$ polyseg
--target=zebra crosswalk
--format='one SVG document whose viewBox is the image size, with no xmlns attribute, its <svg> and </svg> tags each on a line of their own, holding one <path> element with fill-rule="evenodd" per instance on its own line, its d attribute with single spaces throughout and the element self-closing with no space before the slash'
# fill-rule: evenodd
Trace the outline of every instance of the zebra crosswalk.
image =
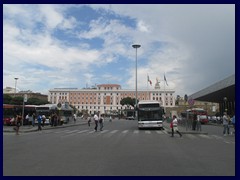
<svg viewBox="0 0 240 180">
<path fill-rule="evenodd" d="M 116 129 L 112 130 L 106 129 L 102 131 L 98 131 L 87 129 L 83 129 L 85 130 L 70 130 L 52 131 L 48 133 L 51 133 L 60 135 L 60 137 L 62 137 L 66 138 L 66 137 L 82 135 L 82 134 L 89 135 L 93 134 L 95 136 L 99 136 L 103 135 L 106 137 L 112 137 L 115 135 L 123 136 L 128 135 L 146 135 L 144 136 L 153 135 L 168 135 L 170 136 L 169 132 L 165 130 L 131 130 L 127 129 L 123 130 Z M 195 134 L 183 134 L 182 140 L 183 139 L 196 140 L 200 139 L 213 140 L 219 140 L 229 144 L 235 144 L 235 138 L 233 138 L 229 140 L 217 135 Z M 177 134 L 176 136 L 175 134 L 176 138 L 178 138 Z"/>
<path fill-rule="evenodd" d="M 48 131 L 48 133 L 59 134 L 63 136 L 68 136 L 82 134 L 114 134 L 144 134 L 148 135 L 155 134 L 161 135 L 168 134 L 168 132 L 164 130 L 160 131 L 162 130 L 153 131 L 147 130 L 127 130 L 129 129 L 123 130 L 114 129 L 116 130 L 110 130 L 106 129 L 102 131 L 98 131 L 87 129 L 83 129 L 85 130 L 66 130 L 52 131 Z"/>
<path fill-rule="evenodd" d="M 122 137 L 127 136 L 131 136 L 135 137 L 139 136 L 143 137 L 144 136 L 162 136 L 162 137 L 171 135 L 166 129 L 164 130 L 148 130 L 128 129 L 105 129 L 102 131 L 97 131 L 97 132 L 93 129 L 52 129 L 54 130 L 49 130 L 38 132 L 31 132 L 42 135 L 46 134 L 45 135 L 47 136 L 51 134 L 55 134 L 57 138 L 58 137 L 64 138 L 78 136 L 76 137 L 85 136 L 90 136 L 99 137 L 101 136 L 106 138 L 110 138 L 116 136 Z M 212 140 L 220 141 L 229 144 L 235 144 L 235 136 L 230 136 L 224 137 L 220 135 L 202 134 L 185 134 L 184 132 L 182 139 L 195 141 L 200 140 L 202 139 L 211 141 Z M 175 138 L 173 139 L 180 139 L 178 135 L 179 134 L 175 134 Z M 21 134 L 21 136 L 28 136 L 28 133 Z"/>
</svg>

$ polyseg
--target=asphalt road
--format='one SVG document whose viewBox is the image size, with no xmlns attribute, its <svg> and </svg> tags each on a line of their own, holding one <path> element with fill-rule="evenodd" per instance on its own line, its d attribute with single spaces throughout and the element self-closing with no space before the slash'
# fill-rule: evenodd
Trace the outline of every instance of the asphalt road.
<svg viewBox="0 0 240 180">
<path fill-rule="evenodd" d="M 235 176 L 235 136 L 222 137 L 222 127 L 209 126 L 203 127 L 208 129 L 208 135 L 200 134 L 184 134 L 182 138 L 177 135 L 172 139 L 166 130 L 137 130 L 137 121 L 120 120 L 116 120 L 112 122 L 105 121 L 105 126 L 103 131 L 94 132 L 94 126 L 89 127 L 85 125 L 56 129 L 47 130 L 40 132 L 23 133 L 18 136 L 12 133 L 3 133 L 3 175 L 6 176 Z"/>
</svg>

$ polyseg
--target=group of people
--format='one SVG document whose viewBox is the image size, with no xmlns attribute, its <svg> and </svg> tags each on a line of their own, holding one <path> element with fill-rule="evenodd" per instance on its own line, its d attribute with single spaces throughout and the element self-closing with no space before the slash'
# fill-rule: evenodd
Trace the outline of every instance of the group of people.
<svg viewBox="0 0 240 180">
<path fill-rule="evenodd" d="M 97 131 L 98 125 L 99 122 L 100 130 L 101 132 L 103 130 L 103 126 L 104 120 L 103 115 L 99 115 L 99 113 L 96 113 L 93 118 L 94 118 L 95 125 L 95 129 L 94 127 L 95 131 Z"/>
<path fill-rule="evenodd" d="M 102 131 L 104 126 L 104 117 L 103 113 L 101 116 L 99 113 L 95 113 L 93 117 L 93 118 L 95 125 L 94 130 L 96 131 L 98 130 L 98 126 L 99 126 L 99 130 Z M 92 119 L 92 117 L 90 116 L 87 117 L 88 126 L 90 127 Z M 112 118 L 110 115 L 109 120 L 109 122 L 112 122 Z"/>
<path fill-rule="evenodd" d="M 227 115 L 227 112 L 224 112 L 223 119 L 223 134 L 225 137 L 228 133 L 229 136 L 230 132 L 230 126 L 228 126 L 232 123 L 234 129 L 233 133 L 235 133 L 235 116 L 234 114 L 232 118 L 231 119 L 229 115 Z"/>
<path fill-rule="evenodd" d="M 202 131 L 201 130 L 201 122 L 200 115 L 194 114 L 193 117 L 192 130 Z"/>
<path fill-rule="evenodd" d="M 223 117 L 223 135 L 225 136 L 230 134 L 230 124 L 232 124 L 234 130 L 233 133 L 235 133 L 235 115 L 233 115 L 231 119 L 229 115 L 227 115 L 227 112 L 224 112 Z M 182 136 L 182 135 L 179 131 L 177 125 L 178 127 L 178 121 L 176 116 L 174 114 L 172 122 L 170 123 L 170 127 L 172 131 L 172 136 L 170 137 L 174 137 L 174 132 L 177 132 L 181 138 Z M 194 119 L 196 122 L 196 129 L 201 131 L 201 124 L 199 115 L 194 114 L 196 115 L 194 115 Z M 192 129 L 195 130 L 195 127 Z"/>
</svg>

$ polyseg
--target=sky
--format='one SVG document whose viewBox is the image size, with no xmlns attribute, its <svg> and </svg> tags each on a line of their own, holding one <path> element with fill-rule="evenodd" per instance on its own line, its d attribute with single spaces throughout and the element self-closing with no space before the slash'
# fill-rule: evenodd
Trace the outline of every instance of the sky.
<svg viewBox="0 0 240 180">
<path fill-rule="evenodd" d="M 137 79 L 138 89 L 153 89 L 157 79 L 160 83 L 160 89 L 175 90 L 175 95 L 190 95 L 232 75 L 235 74 L 235 4 L 175 4 L 90 4 L 67 5 L 35 4 L 3 4 L 3 87 L 15 87 L 15 79 L 17 76 L 17 90 L 39 92 L 43 94 L 48 94 L 48 90 L 55 88 L 79 88 L 94 87 L 95 85 L 108 83 L 121 85 L 122 89 L 135 89 L 136 60 L 137 56 Z M 137 50 L 132 47 L 133 43 L 142 45 Z M 152 87 L 147 80 L 147 75 L 152 82 Z M 164 80 L 164 73 L 167 81 L 167 86 Z"/>
</svg>

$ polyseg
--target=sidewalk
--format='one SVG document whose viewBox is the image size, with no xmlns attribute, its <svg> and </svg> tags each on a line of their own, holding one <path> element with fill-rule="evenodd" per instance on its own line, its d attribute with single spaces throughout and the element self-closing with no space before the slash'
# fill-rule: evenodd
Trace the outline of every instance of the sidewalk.
<svg viewBox="0 0 240 180">
<path fill-rule="evenodd" d="M 75 122 L 71 121 L 67 124 L 60 125 L 56 126 L 46 125 L 43 127 L 42 126 L 42 130 L 47 130 L 51 129 L 64 128 L 74 126 L 83 125 L 88 123 L 86 122 L 88 121 L 80 119 L 82 120 L 78 120 L 74 123 Z M 19 133 L 25 133 L 37 131 L 38 127 L 38 126 L 36 123 L 34 127 L 32 125 L 28 125 L 20 126 L 19 131 Z M 16 126 L 7 126 L 3 125 L 3 132 L 15 133 L 15 130 L 13 128 Z"/>
<path fill-rule="evenodd" d="M 203 131 L 199 131 L 193 130 L 189 128 L 186 130 L 186 127 L 181 125 L 178 125 L 178 130 L 183 134 L 205 134 L 205 135 L 209 133 Z M 163 124 L 164 129 L 169 133 L 167 134 L 171 134 L 172 132 L 172 130 L 170 128 L 170 123 L 166 121 L 164 121 Z"/>
</svg>

